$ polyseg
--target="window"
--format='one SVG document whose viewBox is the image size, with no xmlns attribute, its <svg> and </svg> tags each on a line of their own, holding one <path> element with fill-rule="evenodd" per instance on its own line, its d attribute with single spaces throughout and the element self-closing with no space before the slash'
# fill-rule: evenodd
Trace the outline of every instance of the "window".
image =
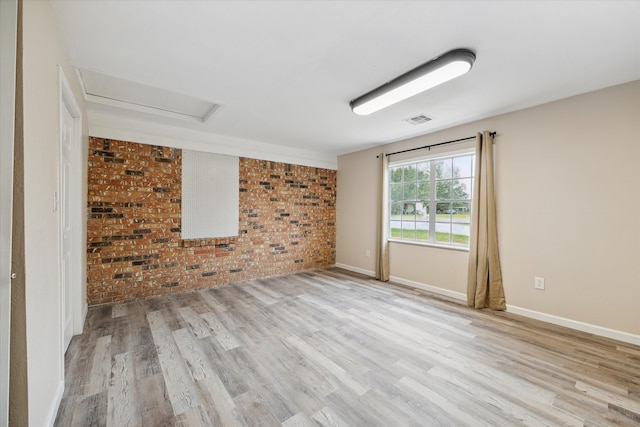
<svg viewBox="0 0 640 427">
<path fill-rule="evenodd" d="M 411 163 L 393 164 L 389 166 L 389 199 L 390 239 L 408 241 L 451 246 L 468 247 L 470 236 L 470 218 L 474 179 L 475 154 L 467 152 L 459 155 L 415 161 Z"/>
</svg>

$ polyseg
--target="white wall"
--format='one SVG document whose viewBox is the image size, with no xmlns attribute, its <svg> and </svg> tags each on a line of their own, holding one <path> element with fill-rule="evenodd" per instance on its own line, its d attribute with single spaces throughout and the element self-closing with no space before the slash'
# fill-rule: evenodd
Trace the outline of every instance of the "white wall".
<svg viewBox="0 0 640 427">
<path fill-rule="evenodd" d="M 335 155 L 299 148 L 279 146 L 262 142 L 182 128 L 128 116 L 126 111 L 115 114 L 93 111 L 89 109 L 89 129 L 91 136 L 154 145 L 233 156 L 253 158 L 335 170 L 337 166 L 337 159 Z"/>
<path fill-rule="evenodd" d="M 640 80 L 631 83 L 476 122 L 378 148 L 340 156 L 338 160 L 337 235 L 337 263 L 361 271 L 374 271 L 374 257 L 364 258 L 365 249 L 375 249 L 376 154 L 382 150 L 389 152 L 475 135 L 477 131 L 490 130 L 499 132 L 495 140 L 496 188 L 499 240 L 506 297 L 511 310 L 640 344 L 640 203 L 638 188 L 640 181 Z M 438 287 L 445 294 L 459 296 L 466 291 L 467 252 L 394 243 L 390 245 L 391 276 L 400 280 Z M 546 278 L 546 291 L 533 290 L 534 275 Z"/>
<path fill-rule="evenodd" d="M 35 426 L 50 425 L 55 417 L 64 382 L 62 374 L 63 358 L 61 351 L 61 321 L 59 216 L 53 209 L 54 192 L 59 192 L 59 173 L 58 169 L 59 149 L 59 77 L 58 64 L 63 67 L 78 101 L 83 110 L 81 92 L 69 63 L 48 2 L 26 0 L 23 4 L 23 18 L 24 156 L 25 266 L 28 391 L 29 424 Z M 82 163 L 86 163 L 87 143 L 86 126 L 83 130 Z M 86 224 L 79 224 L 80 234 L 86 235 Z M 75 205 L 84 210 L 85 204 L 75 199 Z M 86 171 L 74 171 L 77 176 L 86 176 Z M 86 183 L 79 190 L 86 194 Z"/>
</svg>

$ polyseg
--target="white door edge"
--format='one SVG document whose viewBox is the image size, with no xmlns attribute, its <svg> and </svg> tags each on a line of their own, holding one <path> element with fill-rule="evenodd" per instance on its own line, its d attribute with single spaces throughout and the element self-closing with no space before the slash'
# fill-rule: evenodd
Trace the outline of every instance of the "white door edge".
<svg viewBox="0 0 640 427">
<path fill-rule="evenodd" d="M 79 224 L 82 220 L 81 205 L 81 182 L 82 176 L 81 172 L 80 156 L 76 154 L 82 150 L 81 137 L 82 122 L 81 111 L 74 96 L 63 69 L 59 65 L 59 107 L 60 131 L 59 186 L 65 185 L 62 177 L 64 165 L 62 152 L 63 122 L 63 112 L 67 110 L 73 121 L 71 136 L 71 155 L 69 159 L 70 165 L 68 177 L 68 192 L 63 192 L 60 186 L 58 193 L 60 197 L 66 197 L 70 200 L 59 200 L 60 254 L 60 279 L 61 289 L 60 296 L 61 318 L 61 353 L 63 357 L 69 343 L 68 336 L 65 332 L 65 326 L 70 327 L 72 334 L 77 332 L 77 324 L 82 316 L 82 285 L 81 270 L 82 250 L 81 246 L 82 238 L 81 234 L 82 227 L 72 227 L 67 243 L 68 247 L 65 247 L 63 236 L 63 220 L 62 209 L 68 209 L 69 220 L 71 224 Z M 63 263 L 65 251 L 68 251 L 70 261 L 67 277 L 69 279 L 67 284 L 62 276 L 64 269 Z M 71 325 L 66 325 L 65 319 L 65 312 L 71 313 Z M 70 295 L 69 303 L 65 303 L 66 295 L 65 285 Z M 62 375 L 64 375 L 64 356 L 61 368 Z"/>
</svg>

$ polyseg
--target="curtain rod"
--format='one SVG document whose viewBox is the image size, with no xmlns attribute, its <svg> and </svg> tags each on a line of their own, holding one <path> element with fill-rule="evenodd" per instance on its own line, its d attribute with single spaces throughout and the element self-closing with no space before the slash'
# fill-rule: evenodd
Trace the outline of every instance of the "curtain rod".
<svg viewBox="0 0 640 427">
<path fill-rule="evenodd" d="M 420 150 L 425 149 L 429 149 L 429 150 L 433 147 L 455 143 L 468 140 L 475 139 L 477 136 L 470 136 L 472 137 L 467 137 L 449 141 L 447 141 L 430 145 L 403 150 L 385 154 L 386 157 L 393 155 L 408 152 Z M 491 136 L 495 136 L 497 132 L 490 132 Z M 379 159 L 379 155 L 375 157 Z"/>
</svg>

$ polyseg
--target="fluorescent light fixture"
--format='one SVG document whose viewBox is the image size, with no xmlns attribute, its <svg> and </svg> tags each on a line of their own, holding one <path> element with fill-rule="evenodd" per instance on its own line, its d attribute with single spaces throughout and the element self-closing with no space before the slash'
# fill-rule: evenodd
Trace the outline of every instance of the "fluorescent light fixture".
<svg viewBox="0 0 640 427">
<path fill-rule="evenodd" d="M 352 111 L 359 115 L 367 115 L 406 99 L 443 83 L 464 74 L 470 70 L 476 58 L 475 54 L 467 49 L 457 49 L 448 52 L 423 64 L 354 100 L 350 104 Z"/>
</svg>

